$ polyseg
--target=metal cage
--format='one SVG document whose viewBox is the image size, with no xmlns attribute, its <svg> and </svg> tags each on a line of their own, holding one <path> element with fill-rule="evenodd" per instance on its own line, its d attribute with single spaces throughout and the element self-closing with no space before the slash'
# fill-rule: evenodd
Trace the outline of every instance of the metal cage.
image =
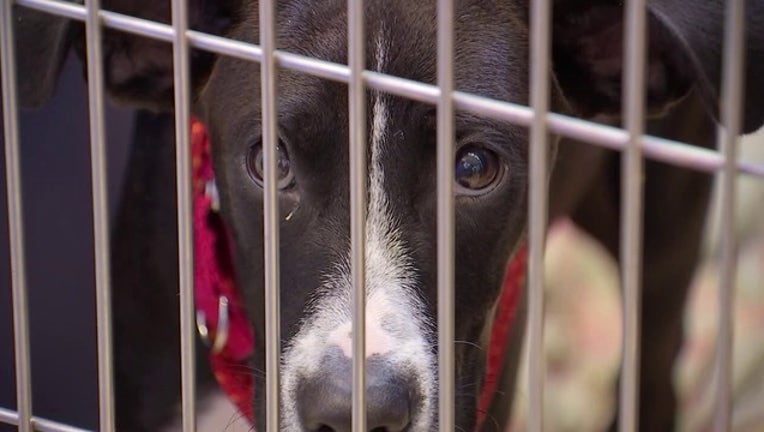
<svg viewBox="0 0 764 432">
<path fill-rule="evenodd" d="M 365 430 L 364 349 L 364 246 L 365 172 L 365 90 L 369 88 L 437 106 L 438 250 L 439 425 L 441 431 L 454 431 L 454 354 L 452 349 L 454 302 L 454 217 L 452 155 L 455 109 L 527 127 L 530 131 L 528 309 L 527 353 L 530 370 L 527 383 L 529 430 L 543 431 L 542 408 L 544 390 L 542 262 L 547 225 L 547 137 L 550 132 L 623 153 L 624 180 L 622 186 L 624 217 L 621 229 L 622 294 L 626 305 L 620 398 L 620 431 L 634 431 L 637 419 L 639 320 L 642 192 L 641 173 L 646 158 L 721 176 L 722 226 L 721 287 L 733 287 L 736 266 L 734 209 L 737 175 L 742 174 L 764 179 L 764 166 L 736 160 L 736 143 L 741 121 L 741 82 L 743 60 L 738 54 L 743 43 L 744 1 L 729 1 L 725 38 L 722 116 L 725 127 L 719 129 L 719 151 L 704 150 L 687 144 L 646 135 L 644 89 L 646 10 L 645 0 L 626 1 L 627 42 L 624 87 L 624 128 L 611 127 L 550 112 L 550 34 L 551 0 L 532 1 L 530 107 L 455 91 L 453 70 L 454 8 L 452 0 L 438 0 L 437 86 L 365 70 L 363 39 L 363 1 L 348 1 L 349 65 L 337 64 L 275 49 L 273 0 L 260 0 L 261 45 L 254 45 L 189 30 L 186 1 L 172 0 L 172 26 L 102 10 L 98 0 L 87 0 L 84 5 L 60 0 L 0 0 L 4 129 L 10 240 L 17 409 L 0 408 L 0 422 L 17 426 L 19 431 L 77 431 L 82 430 L 35 416 L 32 404 L 23 220 L 22 216 L 16 86 L 14 58 L 13 7 L 29 8 L 85 23 L 88 76 L 97 306 L 99 415 L 99 430 L 114 430 L 109 250 L 103 111 L 104 107 L 101 35 L 103 27 L 172 43 L 174 62 L 180 281 L 181 291 L 181 348 L 187 353 L 194 349 L 194 311 L 190 197 L 189 110 L 189 50 L 193 48 L 259 63 L 262 69 L 264 144 L 266 153 L 265 232 L 278 234 L 275 179 L 275 69 L 285 68 L 348 85 L 350 111 L 352 274 L 354 298 L 353 335 L 354 430 Z M 717 346 L 716 431 L 729 430 L 731 410 L 732 289 L 722 289 L 719 299 L 720 331 Z M 278 431 L 280 330 L 278 325 L 268 325 L 266 343 L 268 431 Z M 279 239 L 277 234 L 265 236 L 266 322 L 279 323 Z M 182 355 L 182 430 L 195 431 L 194 356 Z"/>
</svg>

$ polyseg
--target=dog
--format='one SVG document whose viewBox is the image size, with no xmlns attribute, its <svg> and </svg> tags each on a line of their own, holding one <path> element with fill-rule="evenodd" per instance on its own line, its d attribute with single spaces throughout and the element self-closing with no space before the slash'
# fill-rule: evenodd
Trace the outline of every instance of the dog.
<svg viewBox="0 0 764 432">
<path fill-rule="evenodd" d="M 350 336 L 348 119 L 346 86 L 282 68 L 278 77 L 279 208 L 291 218 L 281 221 L 281 236 L 282 431 L 350 431 Z M 369 89 L 367 100 L 369 172 L 367 231 L 367 361 L 369 382 L 368 430 L 424 432 L 437 428 L 435 148 L 435 107 Z M 148 110 L 140 114 L 121 208 L 114 231 L 113 268 L 118 429 L 128 431 L 156 431 L 172 420 L 178 403 L 178 325 L 172 116 L 173 75 L 171 45 L 106 29 L 104 33 L 104 69 L 106 88 L 114 100 Z M 490 329 L 506 265 L 523 245 L 527 221 L 528 131 L 522 127 L 457 111 L 456 118 L 456 384 L 456 425 L 459 430 L 475 429 L 486 361 L 486 332 Z M 639 424 L 642 431 L 669 431 L 675 424 L 676 397 L 671 384 L 672 366 L 682 342 L 682 309 L 696 262 L 711 188 L 710 175 L 647 160 L 644 181 L 645 204 L 641 321 Z M 259 65 L 195 50 L 191 58 L 193 111 L 208 127 L 223 220 L 230 231 L 239 287 L 257 340 L 264 340 L 262 182 Z M 646 87 L 649 133 L 713 148 L 720 92 L 724 10 L 723 1 L 652 0 L 648 2 L 648 46 Z M 623 51 L 623 1 L 555 0 L 553 4 L 551 102 L 554 111 L 616 125 L 620 124 Z M 525 105 L 529 99 L 529 3 L 521 0 L 456 0 L 454 72 L 457 90 Z M 550 221 L 567 215 L 618 258 L 620 210 L 620 155 L 591 145 L 557 138 L 551 140 Z M 365 0 L 366 65 L 371 70 L 428 83 L 436 82 L 436 1 Z M 56 72 L 70 47 L 84 57 L 82 25 L 16 7 L 20 98 L 25 106 L 40 106 L 54 89 Z M 277 48 L 341 64 L 347 61 L 346 1 L 276 1 Z M 256 0 L 189 0 L 190 24 L 194 29 L 254 44 L 260 38 Z M 764 1 L 747 0 L 743 133 L 753 132 L 764 123 L 764 62 Z M 495 430 L 507 423 L 524 323 L 521 307 L 507 341 L 508 351 L 490 416 L 480 430 Z M 169 1 L 104 0 L 105 9 L 169 23 Z M 250 364 L 256 390 L 264 386 L 264 346 L 256 345 Z M 214 388 L 205 350 L 197 349 L 201 395 Z M 264 399 L 257 391 L 251 398 L 257 430 L 264 429 Z"/>
</svg>

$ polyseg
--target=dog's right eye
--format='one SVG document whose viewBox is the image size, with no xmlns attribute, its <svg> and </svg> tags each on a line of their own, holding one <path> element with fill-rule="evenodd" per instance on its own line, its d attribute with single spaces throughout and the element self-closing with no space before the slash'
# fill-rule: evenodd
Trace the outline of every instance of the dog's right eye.
<svg viewBox="0 0 764 432">
<path fill-rule="evenodd" d="M 479 195 L 488 192 L 497 184 L 504 174 L 505 168 L 497 154 L 491 150 L 485 147 L 474 145 L 464 145 L 457 153 L 456 157 L 455 176 L 457 192 L 467 195 Z"/>
<path fill-rule="evenodd" d="M 291 167 L 290 161 L 284 144 L 280 141 L 277 146 L 277 171 L 276 175 L 277 181 L 277 189 L 289 189 L 294 183 L 294 176 Z M 264 160 L 262 142 L 258 143 L 250 147 L 247 158 L 247 169 L 249 174 L 252 179 L 258 186 L 263 187 L 264 169 L 263 158 Z"/>
</svg>

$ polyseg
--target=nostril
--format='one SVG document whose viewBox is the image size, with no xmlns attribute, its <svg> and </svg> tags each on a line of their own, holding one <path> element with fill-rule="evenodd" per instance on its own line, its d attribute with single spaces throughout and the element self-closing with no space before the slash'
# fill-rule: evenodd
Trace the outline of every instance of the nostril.
<svg viewBox="0 0 764 432">
<path fill-rule="evenodd" d="M 338 350 L 331 350 L 323 359 L 317 375 L 300 379 L 297 390 L 297 407 L 303 427 L 311 432 L 350 432 L 352 428 L 352 362 Z M 416 405 L 414 395 L 418 394 L 414 385 L 413 375 L 394 366 L 382 356 L 369 359 L 366 365 L 367 430 L 371 432 L 402 432 L 409 427 L 411 420 L 411 407 Z"/>
</svg>

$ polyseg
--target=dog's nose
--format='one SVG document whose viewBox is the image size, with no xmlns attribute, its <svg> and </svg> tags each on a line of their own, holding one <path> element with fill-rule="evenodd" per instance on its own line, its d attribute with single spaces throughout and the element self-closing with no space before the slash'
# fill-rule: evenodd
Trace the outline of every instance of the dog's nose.
<svg viewBox="0 0 764 432">
<path fill-rule="evenodd" d="M 352 362 L 338 349 L 331 349 L 329 354 L 324 356 L 319 373 L 314 377 L 303 379 L 298 388 L 298 407 L 303 425 L 309 432 L 350 432 L 352 428 Z M 382 356 L 373 356 L 366 361 L 366 372 L 367 430 L 373 432 L 401 432 L 410 425 L 411 409 L 416 393 L 410 376 L 397 370 Z"/>
</svg>

